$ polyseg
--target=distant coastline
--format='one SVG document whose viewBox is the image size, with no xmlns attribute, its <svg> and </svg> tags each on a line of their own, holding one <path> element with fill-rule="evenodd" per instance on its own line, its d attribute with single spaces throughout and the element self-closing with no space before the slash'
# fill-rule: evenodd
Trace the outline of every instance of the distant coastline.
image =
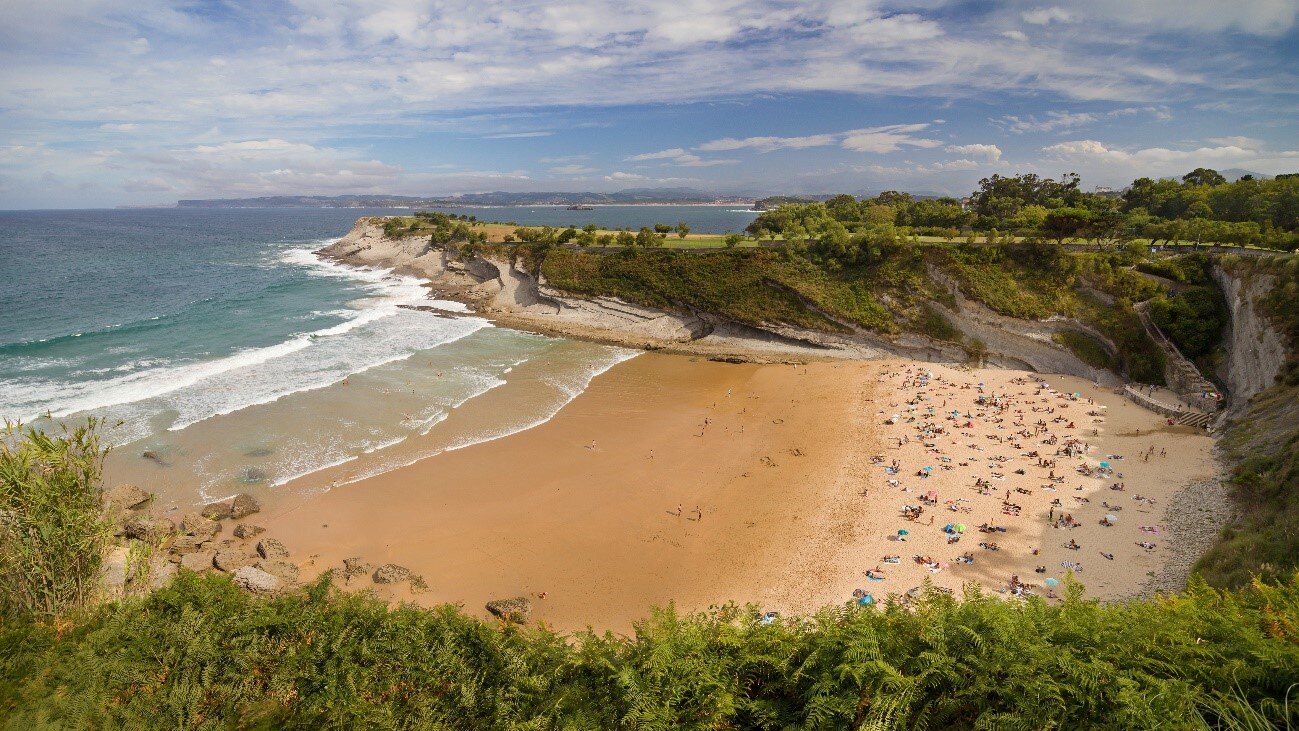
<svg viewBox="0 0 1299 731">
<path fill-rule="evenodd" d="M 373 195 L 307 196 L 270 196 L 250 198 L 211 199 L 185 199 L 177 201 L 176 208 L 396 208 L 400 209 L 462 207 L 645 205 L 752 205 L 755 197 L 723 196 L 688 188 L 656 188 L 652 189 L 631 189 L 610 193 L 552 191 L 516 193 L 502 191 L 437 197 L 424 196 Z"/>
</svg>

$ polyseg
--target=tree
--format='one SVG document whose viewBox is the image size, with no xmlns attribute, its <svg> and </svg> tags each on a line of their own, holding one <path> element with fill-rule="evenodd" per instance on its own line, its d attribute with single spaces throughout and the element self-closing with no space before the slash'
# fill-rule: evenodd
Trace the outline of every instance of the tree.
<svg viewBox="0 0 1299 731">
<path fill-rule="evenodd" d="M 635 236 L 635 244 L 645 248 L 656 247 L 661 245 L 662 240 L 654 231 L 647 227 L 642 227 Z"/>
<path fill-rule="evenodd" d="M 1225 184 L 1227 181 L 1218 171 L 1211 169 L 1200 167 L 1183 176 L 1182 179 L 1185 184 L 1197 186 L 1213 186 Z"/>
<path fill-rule="evenodd" d="M 725 236 L 724 243 L 727 248 L 735 248 L 743 241 L 743 237 L 740 234 L 732 233 Z"/>
<path fill-rule="evenodd" d="M 912 203 L 913 198 L 909 193 L 890 190 L 881 192 L 875 199 L 880 204 L 893 206 Z"/>
<path fill-rule="evenodd" d="M 1084 231 L 1090 222 L 1090 213 L 1084 210 L 1075 208 L 1060 208 L 1048 212 L 1044 218 L 1041 228 L 1042 234 L 1060 244 Z"/>
<path fill-rule="evenodd" d="M 617 232 L 616 241 L 619 246 L 626 247 L 631 247 L 637 244 L 636 236 L 625 230 Z"/>
<path fill-rule="evenodd" d="M 1110 209 L 1093 213 L 1087 224 L 1086 235 L 1095 240 L 1100 248 L 1115 247 L 1131 239 L 1132 235 L 1131 222 L 1127 216 L 1117 209 Z"/>
<path fill-rule="evenodd" d="M 665 235 L 673 230 L 672 226 L 662 223 L 655 223 L 652 230 L 656 233 Z"/>
<path fill-rule="evenodd" d="M 689 225 L 684 221 L 679 221 L 675 228 L 679 239 L 685 239 L 691 230 Z"/>
</svg>

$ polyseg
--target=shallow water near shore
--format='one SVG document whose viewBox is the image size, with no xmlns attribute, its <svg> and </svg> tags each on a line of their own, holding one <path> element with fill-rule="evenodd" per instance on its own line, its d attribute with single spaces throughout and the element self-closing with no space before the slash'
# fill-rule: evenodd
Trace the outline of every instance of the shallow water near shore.
<svg viewBox="0 0 1299 731">
<path fill-rule="evenodd" d="M 634 353 L 623 349 L 559 340 L 493 327 L 455 303 L 433 301 L 417 279 L 319 260 L 311 252 L 348 230 L 363 210 L 289 211 L 96 211 L 5 214 L 0 299 L 0 416 L 47 428 L 53 419 L 76 423 L 91 415 L 103 418 L 105 441 L 114 447 L 106 466 L 107 482 L 135 481 L 184 506 L 240 491 L 265 492 L 328 467 L 349 464 L 349 474 L 369 475 L 436 451 L 490 439 L 544 421 L 584 389 L 594 375 Z M 509 395 L 509 408 L 451 420 L 450 416 L 497 388 Z M 411 436 L 421 436 L 419 451 L 402 446 Z"/>
</svg>

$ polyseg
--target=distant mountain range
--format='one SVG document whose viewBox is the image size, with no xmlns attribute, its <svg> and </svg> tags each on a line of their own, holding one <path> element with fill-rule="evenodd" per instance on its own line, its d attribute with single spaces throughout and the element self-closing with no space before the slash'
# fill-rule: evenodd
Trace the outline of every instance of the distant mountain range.
<svg viewBox="0 0 1299 731">
<path fill-rule="evenodd" d="M 611 193 L 583 192 L 491 192 L 439 197 L 384 195 L 296 196 L 273 196 L 250 198 L 193 200 L 179 200 L 176 207 L 187 208 L 425 208 L 471 206 L 563 205 L 592 204 L 671 204 L 737 202 L 748 200 L 731 196 L 722 196 L 691 188 L 633 188 Z"/>
</svg>

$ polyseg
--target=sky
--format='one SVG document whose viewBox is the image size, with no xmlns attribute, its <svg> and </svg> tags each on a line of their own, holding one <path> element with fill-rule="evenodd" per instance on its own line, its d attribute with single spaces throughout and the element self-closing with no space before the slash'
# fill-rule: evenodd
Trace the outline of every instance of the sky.
<svg viewBox="0 0 1299 731">
<path fill-rule="evenodd" d="M 1092 0 L 1074 3 L 929 0 L 901 3 L 872 0 L 566 0 L 235 0 L 204 2 L 145 0 L 0 0 L 0 209 L 166 204 L 178 199 L 364 193 L 443 195 L 467 192 L 689 187 L 724 194 L 913 192 L 964 195 L 991 173 L 1081 174 L 1084 187 L 1122 187 L 1138 176 L 1178 176 L 1199 166 L 1274 174 L 1299 170 L 1299 0 Z"/>
</svg>

